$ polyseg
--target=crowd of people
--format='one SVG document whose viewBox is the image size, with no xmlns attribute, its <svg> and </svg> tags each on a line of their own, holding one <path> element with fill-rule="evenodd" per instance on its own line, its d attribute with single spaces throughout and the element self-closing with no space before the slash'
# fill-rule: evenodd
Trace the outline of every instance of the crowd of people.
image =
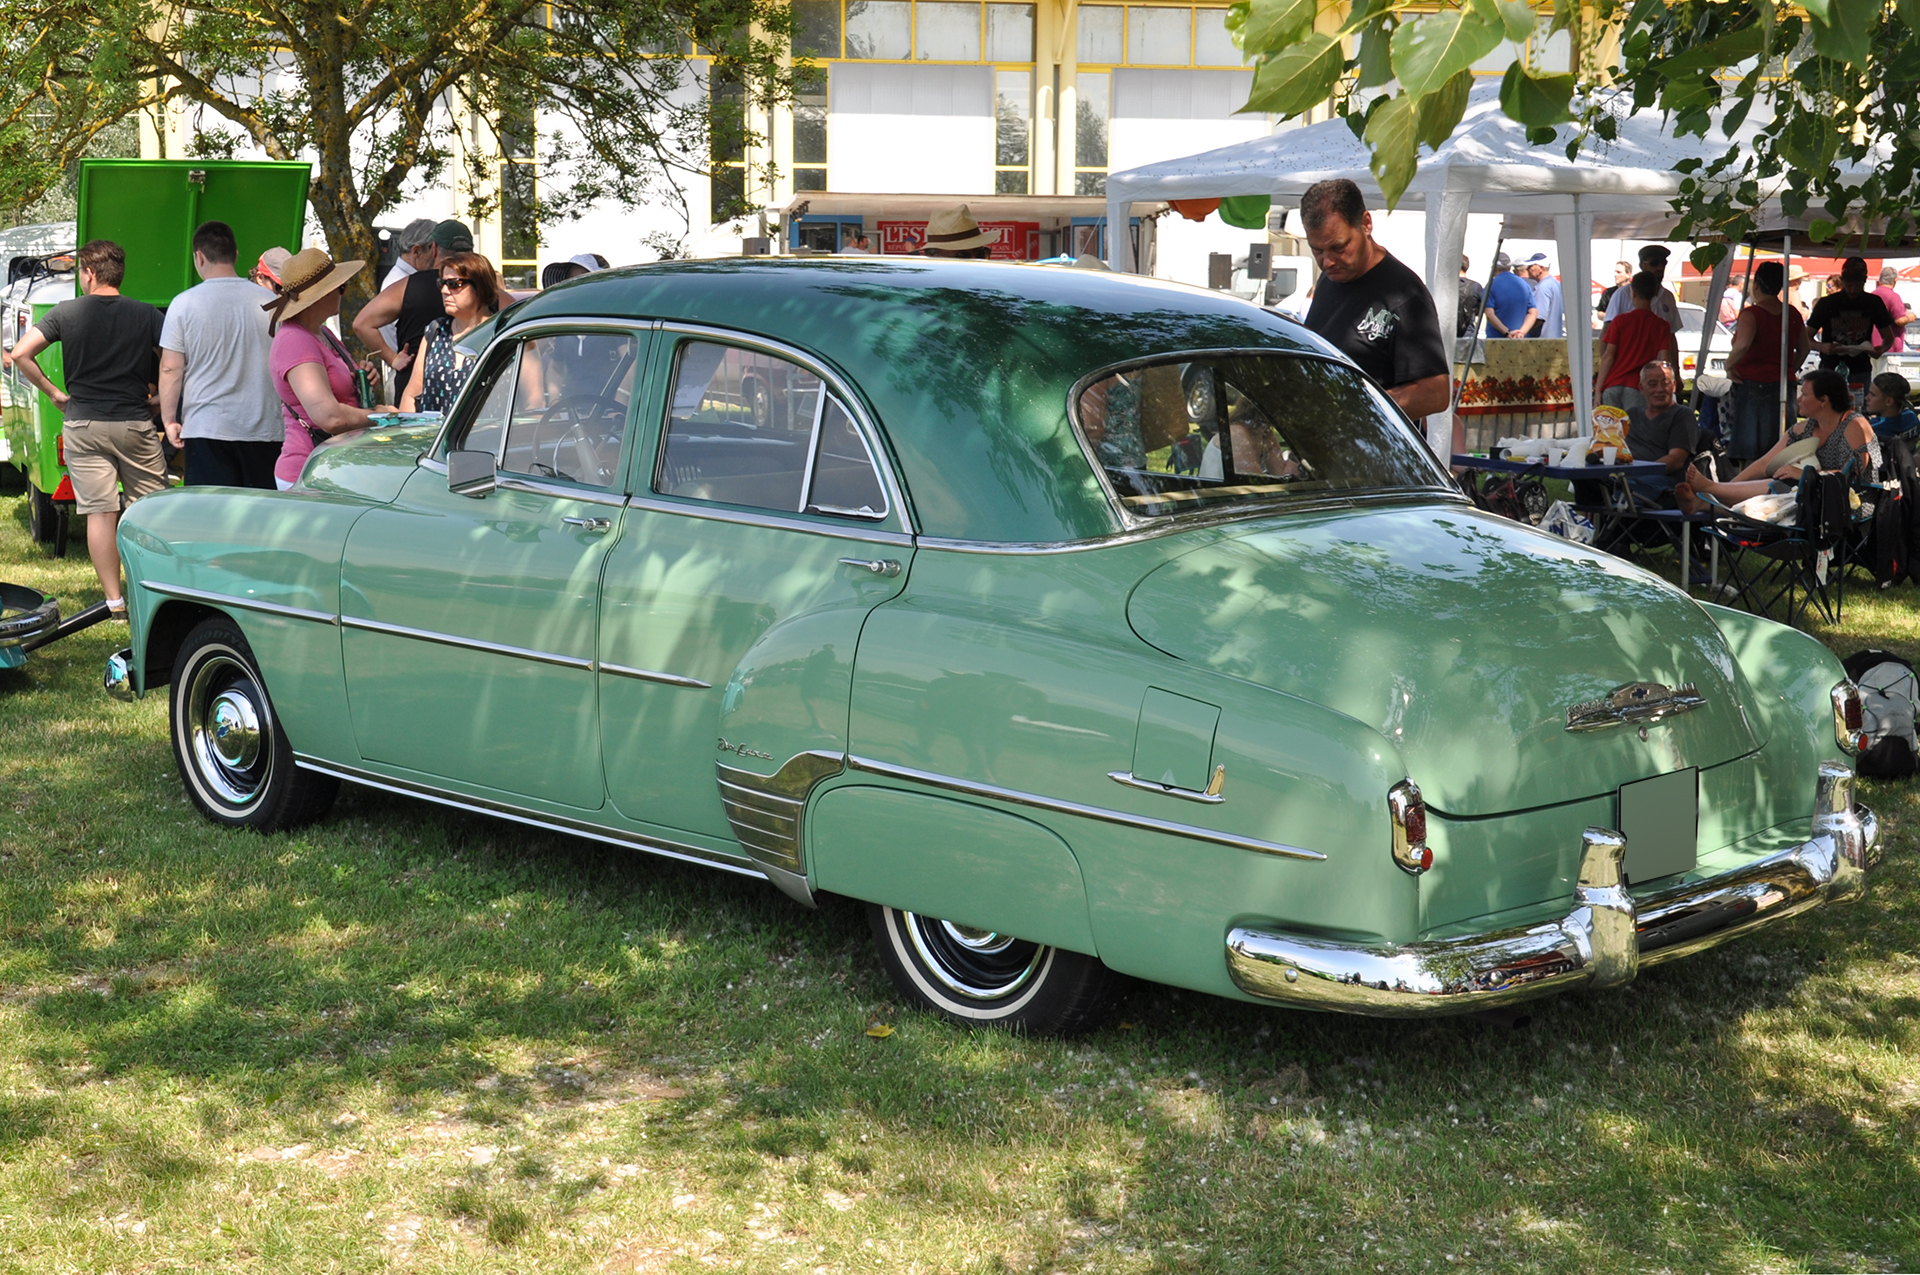
<svg viewBox="0 0 1920 1275">
<path fill-rule="evenodd" d="M 508 291 L 461 221 L 420 219 L 407 226 L 396 239 L 398 255 L 379 292 L 355 317 L 351 330 L 376 357 L 363 365 L 349 353 L 338 331 L 344 291 L 367 266 L 363 261 L 336 262 L 325 249 L 269 247 L 242 278 L 235 232 L 219 220 L 201 224 L 191 238 L 192 263 L 201 281 L 161 308 L 121 294 L 128 262 L 120 244 L 105 240 L 89 241 L 74 254 L 80 296 L 59 303 L 20 337 L 6 358 L 63 413 L 63 445 L 77 513 L 85 516 L 87 547 L 111 613 L 125 613 L 116 527 L 125 506 L 168 485 L 170 451 L 179 455 L 185 484 L 286 490 L 294 484 L 316 445 L 394 411 L 444 412 L 466 381 L 475 359 L 459 342 L 508 303 Z M 549 270 L 546 285 L 607 267 L 605 258 L 584 254 Z M 55 386 L 37 361 L 40 353 L 58 344 L 64 389 Z"/>
</svg>

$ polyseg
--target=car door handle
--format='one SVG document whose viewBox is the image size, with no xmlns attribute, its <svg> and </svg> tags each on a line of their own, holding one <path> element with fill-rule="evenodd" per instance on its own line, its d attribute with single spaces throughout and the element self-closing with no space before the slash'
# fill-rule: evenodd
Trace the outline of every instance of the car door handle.
<svg viewBox="0 0 1920 1275">
<path fill-rule="evenodd" d="M 867 570 L 878 576 L 891 578 L 898 575 L 902 569 L 899 561 L 888 559 L 866 559 L 850 557 L 839 558 L 841 564 Z"/>
<path fill-rule="evenodd" d="M 612 522 L 609 518 L 567 516 L 562 519 L 563 524 L 591 534 L 603 534 L 611 530 Z"/>
</svg>

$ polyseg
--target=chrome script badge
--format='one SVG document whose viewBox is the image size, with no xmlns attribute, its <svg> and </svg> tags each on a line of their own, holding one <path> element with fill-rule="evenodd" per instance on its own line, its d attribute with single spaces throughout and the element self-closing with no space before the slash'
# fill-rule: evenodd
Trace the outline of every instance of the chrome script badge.
<svg viewBox="0 0 1920 1275">
<path fill-rule="evenodd" d="M 1567 730 L 1571 732 L 1596 731 L 1627 724 L 1648 724 L 1701 707 L 1706 702 L 1692 682 L 1675 689 L 1659 683 L 1636 682 L 1619 687 L 1603 698 L 1574 705 L 1567 710 Z"/>
</svg>

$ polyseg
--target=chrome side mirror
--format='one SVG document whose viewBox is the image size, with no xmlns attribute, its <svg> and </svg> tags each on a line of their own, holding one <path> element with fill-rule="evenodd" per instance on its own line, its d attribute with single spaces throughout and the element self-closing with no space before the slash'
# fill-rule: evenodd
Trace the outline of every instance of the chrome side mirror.
<svg viewBox="0 0 1920 1275">
<path fill-rule="evenodd" d="M 474 450 L 453 450 L 448 453 L 447 460 L 448 487 L 450 492 L 475 498 L 482 498 L 494 490 L 497 484 L 496 460 L 492 453 Z"/>
</svg>

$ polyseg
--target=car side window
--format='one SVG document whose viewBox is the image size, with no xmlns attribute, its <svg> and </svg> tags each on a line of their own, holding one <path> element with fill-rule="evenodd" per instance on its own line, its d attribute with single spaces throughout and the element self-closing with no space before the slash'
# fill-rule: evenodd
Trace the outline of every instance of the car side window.
<svg viewBox="0 0 1920 1275">
<path fill-rule="evenodd" d="M 848 411 L 813 373 L 787 360 L 760 351 L 690 340 L 679 351 L 665 439 L 654 487 L 659 493 L 790 513 L 814 513 L 872 520 L 886 517 L 887 503 L 874 459 Z"/>
<path fill-rule="evenodd" d="M 620 462 L 632 400 L 639 346 L 635 337 L 626 333 L 583 332 L 538 335 L 521 343 L 500 469 L 536 477 L 556 478 L 602 488 L 617 487 L 621 476 Z"/>
<path fill-rule="evenodd" d="M 506 426 L 514 387 L 515 356 L 510 355 L 495 360 L 491 367 L 484 370 L 483 392 L 467 401 L 477 401 L 479 405 L 450 444 L 450 450 L 482 451 L 498 457 Z"/>
</svg>

